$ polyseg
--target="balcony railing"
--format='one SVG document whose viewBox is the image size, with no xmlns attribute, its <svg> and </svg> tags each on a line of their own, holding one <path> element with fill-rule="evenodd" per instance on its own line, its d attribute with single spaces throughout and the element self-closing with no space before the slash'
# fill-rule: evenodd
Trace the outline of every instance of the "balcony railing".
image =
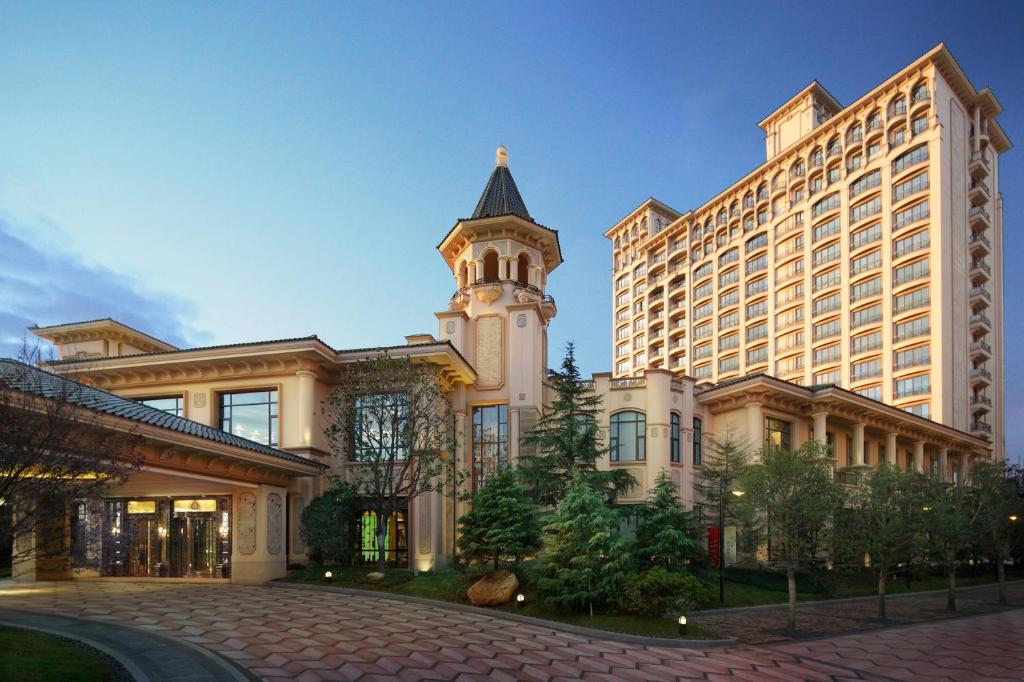
<svg viewBox="0 0 1024 682">
<path fill-rule="evenodd" d="M 992 433 L 992 427 L 990 424 L 983 422 L 976 422 L 971 425 L 971 431 L 979 431 L 990 434 Z"/>
<path fill-rule="evenodd" d="M 620 379 L 612 379 L 609 383 L 610 388 L 625 388 L 642 387 L 646 385 L 646 378 L 622 378 Z"/>
<path fill-rule="evenodd" d="M 978 286 L 974 286 L 976 287 L 971 287 L 970 292 L 971 297 L 979 296 L 987 300 L 991 301 L 991 295 L 989 291 L 984 287 Z"/>
<path fill-rule="evenodd" d="M 992 375 L 990 371 L 984 368 L 976 368 L 971 368 L 970 375 L 971 378 L 982 378 L 990 380 Z"/>
<path fill-rule="evenodd" d="M 975 259 L 971 263 L 971 269 L 973 270 L 977 269 L 982 271 L 991 276 L 991 269 L 989 265 L 983 261 Z"/>
<path fill-rule="evenodd" d="M 980 340 L 972 341 L 970 345 L 970 350 L 973 351 L 985 352 L 991 354 L 992 350 L 990 345 Z"/>
<path fill-rule="evenodd" d="M 983 324 L 987 326 L 991 327 L 991 323 L 990 319 L 986 316 L 979 313 L 970 315 L 970 324 Z"/>
</svg>

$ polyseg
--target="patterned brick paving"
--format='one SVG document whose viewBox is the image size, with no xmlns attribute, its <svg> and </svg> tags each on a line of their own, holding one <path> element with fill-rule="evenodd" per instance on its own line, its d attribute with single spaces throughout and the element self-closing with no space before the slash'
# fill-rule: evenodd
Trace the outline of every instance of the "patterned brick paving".
<svg viewBox="0 0 1024 682">
<path fill-rule="evenodd" d="M 985 614 L 1000 610 L 996 586 L 961 590 L 957 591 L 957 613 L 951 614 L 946 608 L 946 592 L 890 597 L 887 601 L 888 625 L 906 625 L 945 619 L 956 616 Z M 797 628 L 805 636 L 823 637 L 880 628 L 877 618 L 877 598 L 866 598 L 798 607 Z M 722 613 L 711 611 L 695 614 L 692 619 L 707 631 L 729 634 L 748 644 L 776 643 L 791 640 L 786 631 L 786 609 L 777 607 L 765 609 L 734 610 Z M 1011 607 L 1024 607 L 1024 581 L 1017 580 L 1007 583 L 1008 602 Z"/>
<path fill-rule="evenodd" d="M 502 619 L 453 611 L 446 608 L 325 592 L 219 585 L 96 582 L 76 582 L 24 586 L 9 584 L 0 589 L 0 605 L 122 623 L 188 640 L 235 660 L 265 679 L 330 680 L 652 680 L 906 680 L 1023 679 L 1024 673 L 1024 611 L 1014 610 L 986 616 L 786 645 L 698 650 L 640 646 L 579 636 Z"/>
</svg>

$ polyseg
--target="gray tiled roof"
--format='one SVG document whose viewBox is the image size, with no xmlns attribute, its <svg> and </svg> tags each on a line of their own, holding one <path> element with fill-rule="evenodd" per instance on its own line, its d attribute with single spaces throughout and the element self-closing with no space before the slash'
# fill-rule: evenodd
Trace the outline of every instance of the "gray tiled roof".
<svg viewBox="0 0 1024 682">
<path fill-rule="evenodd" d="M 508 167 L 503 165 L 498 165 L 494 169 L 473 213 L 472 219 L 504 216 L 512 214 L 527 220 L 532 220 Z"/>
<path fill-rule="evenodd" d="M 15 360 L 0 358 L 0 382 L 19 390 L 50 398 L 58 398 L 87 409 L 178 432 L 294 462 L 327 468 L 321 463 L 237 436 L 232 434 L 140 403 L 42 370 Z"/>
</svg>

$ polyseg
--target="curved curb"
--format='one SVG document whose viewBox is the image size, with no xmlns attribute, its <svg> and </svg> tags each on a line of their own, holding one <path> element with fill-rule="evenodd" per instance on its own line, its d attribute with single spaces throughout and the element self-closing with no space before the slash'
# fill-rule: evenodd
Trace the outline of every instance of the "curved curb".
<svg viewBox="0 0 1024 682">
<path fill-rule="evenodd" d="M 696 649 L 725 647 L 737 645 L 739 641 L 735 638 L 696 640 L 640 636 L 581 626 L 529 616 L 468 605 L 420 597 L 401 595 L 380 591 L 301 583 L 290 583 L 269 581 L 263 584 L 271 588 L 322 591 L 361 597 L 376 598 L 448 609 L 454 611 L 478 615 L 500 620 L 504 619 L 562 632 L 585 636 L 592 639 L 636 644 L 653 647 L 684 648 Z"/>
<path fill-rule="evenodd" d="M 78 642 L 95 649 L 119 663 L 136 682 L 159 682 L 178 678 L 167 670 L 172 668 L 186 679 L 196 682 L 209 681 L 251 682 L 260 679 L 235 662 L 190 641 L 155 631 L 124 624 L 27 609 L 0 608 L 0 625 L 15 628 L 40 632 Z M 148 637 L 165 646 L 163 652 L 148 648 L 143 655 L 131 650 L 128 646 L 139 646 L 140 640 Z M 169 660 L 175 653 L 197 663 L 191 671 L 186 671 Z M 95 631 L 87 635 L 77 631 L 78 628 Z"/>
</svg>

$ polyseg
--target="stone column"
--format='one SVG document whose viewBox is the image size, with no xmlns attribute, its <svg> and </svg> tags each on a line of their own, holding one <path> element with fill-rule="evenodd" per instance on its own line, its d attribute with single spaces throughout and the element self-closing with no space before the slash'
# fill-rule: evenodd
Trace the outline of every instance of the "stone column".
<svg viewBox="0 0 1024 682">
<path fill-rule="evenodd" d="M 828 413 L 823 411 L 812 413 L 813 425 L 813 439 L 821 443 L 827 443 L 827 417 Z"/>
<path fill-rule="evenodd" d="M 921 473 L 923 472 L 924 460 L 924 441 L 915 441 L 913 445 L 913 465 L 914 471 Z"/>
<path fill-rule="evenodd" d="M 668 371 L 657 369 L 645 372 L 647 406 L 646 421 L 647 431 L 646 450 L 647 464 L 650 474 L 649 482 L 653 484 L 655 478 L 660 471 L 670 471 L 671 444 L 670 435 L 671 387 L 672 374 Z"/>
<path fill-rule="evenodd" d="M 959 478 L 959 484 L 966 484 L 969 475 L 970 467 L 970 456 L 966 453 L 961 453 L 959 460 L 960 471 Z"/>
<path fill-rule="evenodd" d="M 764 424 L 762 408 L 762 404 L 756 401 L 748 402 L 746 407 L 747 415 L 747 426 L 748 436 L 751 447 L 755 450 L 762 448 L 764 445 Z"/>
<path fill-rule="evenodd" d="M 947 481 L 949 477 L 948 470 L 948 448 L 944 447 L 939 450 L 939 478 L 943 481 Z"/>
<path fill-rule="evenodd" d="M 298 378 L 298 390 L 297 413 L 296 418 L 293 422 L 296 428 L 296 435 L 292 440 L 302 447 L 311 447 L 313 442 L 313 434 L 315 423 L 315 383 L 316 373 L 309 370 L 300 370 L 295 373 Z"/>
<path fill-rule="evenodd" d="M 865 424 L 861 423 L 853 424 L 852 445 L 853 452 L 852 463 L 853 466 L 863 467 L 865 465 L 864 450 L 864 438 Z"/>
<path fill-rule="evenodd" d="M 897 465 L 897 433 L 886 433 L 885 460 L 887 464 L 895 466 Z"/>
</svg>

